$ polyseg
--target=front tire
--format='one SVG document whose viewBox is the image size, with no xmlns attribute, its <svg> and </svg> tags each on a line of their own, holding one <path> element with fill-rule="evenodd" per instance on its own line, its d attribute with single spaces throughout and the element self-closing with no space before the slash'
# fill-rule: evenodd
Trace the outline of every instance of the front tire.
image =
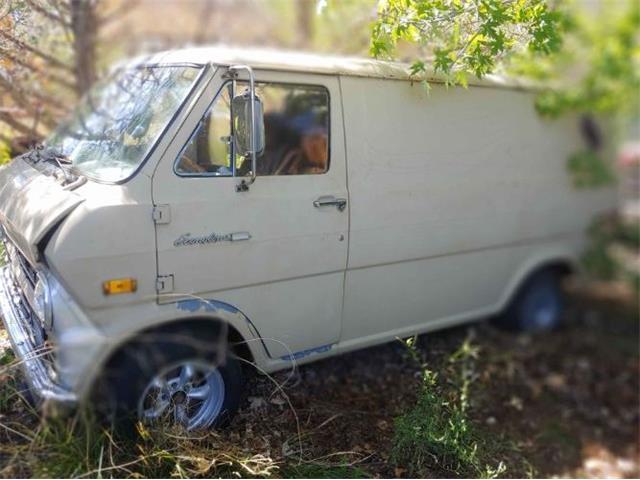
<svg viewBox="0 0 640 480">
<path fill-rule="evenodd" d="M 98 392 L 98 399 L 107 400 L 108 408 L 119 427 L 130 428 L 136 421 L 157 426 L 178 426 L 190 432 L 201 431 L 226 425 L 238 410 L 242 389 L 242 370 L 238 361 L 228 349 L 225 341 L 218 340 L 219 335 L 202 335 L 202 332 L 174 331 L 153 335 L 126 346 L 110 364 Z"/>
</svg>

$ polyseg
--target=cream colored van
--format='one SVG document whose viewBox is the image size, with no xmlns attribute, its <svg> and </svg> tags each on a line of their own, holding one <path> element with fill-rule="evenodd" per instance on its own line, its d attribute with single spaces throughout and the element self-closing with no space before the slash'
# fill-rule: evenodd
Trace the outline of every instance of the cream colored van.
<svg viewBox="0 0 640 480">
<path fill-rule="evenodd" d="M 448 89 L 435 77 L 430 92 L 408 78 L 406 66 L 374 61 L 276 52 L 207 48 L 167 52 L 121 65 L 89 93 L 72 116 L 40 147 L 14 160 L 0 171 L 0 212 L 7 262 L 1 274 L 0 308 L 16 354 L 20 357 L 31 389 L 38 398 L 65 405 L 101 400 L 144 421 L 174 421 L 191 430 L 216 426 L 233 414 L 240 400 L 243 366 L 253 364 L 261 372 L 271 372 L 357 349 L 500 314 L 503 322 L 514 328 L 533 330 L 555 327 L 561 314 L 560 276 L 572 271 L 585 240 L 584 232 L 592 215 L 614 206 L 612 191 L 576 191 L 566 170 L 566 158 L 585 144 L 578 119 L 544 120 L 534 112 L 534 93 L 517 84 L 496 78 L 473 82 L 468 89 Z"/>
</svg>

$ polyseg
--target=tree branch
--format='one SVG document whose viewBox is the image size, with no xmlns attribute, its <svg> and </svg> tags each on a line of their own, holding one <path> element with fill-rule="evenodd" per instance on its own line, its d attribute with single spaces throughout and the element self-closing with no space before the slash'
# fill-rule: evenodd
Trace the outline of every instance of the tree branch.
<svg viewBox="0 0 640 480">
<path fill-rule="evenodd" d="M 4 123 L 14 130 L 21 133 L 31 137 L 34 136 L 38 136 L 37 132 L 31 127 L 29 127 L 16 120 L 13 116 L 7 113 L 0 111 L 0 122 Z"/>
<path fill-rule="evenodd" d="M 69 105 L 68 105 L 56 98 L 50 96 L 38 90 L 34 90 L 24 89 L 17 86 L 18 82 L 14 82 L 10 76 L 0 73 L 0 85 L 4 86 L 6 91 L 13 89 L 18 90 L 27 97 L 32 97 L 46 105 L 55 109 L 60 110 L 63 114 L 69 112 Z"/>
<path fill-rule="evenodd" d="M 30 52 L 44 60 L 48 62 L 51 66 L 63 69 L 67 71 L 72 72 L 73 68 L 52 56 L 40 50 L 35 47 L 24 42 L 7 32 L 0 30 L 0 36 L 11 42 L 19 48 L 24 49 Z"/>
<path fill-rule="evenodd" d="M 16 104 L 21 107 L 34 118 L 39 118 L 42 123 L 48 128 L 52 128 L 55 126 L 55 122 L 50 118 L 45 115 L 43 115 L 42 106 L 35 105 L 27 98 L 27 94 L 18 87 L 14 86 L 11 82 L 0 76 L 0 88 L 10 95 Z"/>
<path fill-rule="evenodd" d="M 50 96 L 43 93 L 34 91 L 31 91 L 27 94 L 32 96 L 46 105 L 58 110 L 63 114 L 67 114 L 70 110 L 69 106 L 58 100 Z"/>
<path fill-rule="evenodd" d="M 70 28 L 70 22 L 60 15 L 56 13 L 50 11 L 43 7 L 33 0 L 24 0 L 32 9 L 40 14 L 45 17 L 56 22 L 66 28 Z"/>
<path fill-rule="evenodd" d="M 74 82 L 68 80 L 56 74 L 49 72 L 44 71 L 40 68 L 24 60 L 19 58 L 8 51 L 7 49 L 0 47 L 0 54 L 3 55 L 12 62 L 17 64 L 34 72 L 38 74 L 48 78 L 52 81 L 60 85 L 75 91 L 76 87 Z"/>
</svg>

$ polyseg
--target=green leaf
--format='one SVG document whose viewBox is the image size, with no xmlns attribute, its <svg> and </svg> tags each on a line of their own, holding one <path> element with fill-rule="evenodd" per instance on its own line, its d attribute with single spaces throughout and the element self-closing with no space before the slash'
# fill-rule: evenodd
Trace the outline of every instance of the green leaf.
<svg viewBox="0 0 640 480">
<path fill-rule="evenodd" d="M 417 60 L 411 65 L 410 70 L 410 75 L 412 76 L 416 76 L 426 71 L 426 66 L 424 62 L 419 60 Z"/>
<path fill-rule="evenodd" d="M 590 150 L 574 153 L 568 160 L 568 168 L 572 175 L 573 183 L 577 188 L 595 188 L 610 185 L 615 181 L 615 176 L 610 166 L 595 152 Z"/>
</svg>

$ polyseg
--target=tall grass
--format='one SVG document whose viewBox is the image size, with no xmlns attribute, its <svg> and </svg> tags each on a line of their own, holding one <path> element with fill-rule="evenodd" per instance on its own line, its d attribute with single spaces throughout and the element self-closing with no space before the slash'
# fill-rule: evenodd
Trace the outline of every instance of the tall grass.
<svg viewBox="0 0 640 480">
<path fill-rule="evenodd" d="M 20 383 L 15 361 L 7 354 L 2 357 L 2 382 L 0 386 L 0 443 L 0 477 L 83 478 L 123 477 L 152 478 L 268 477 L 278 473 L 279 465 L 269 457 L 252 452 L 214 432 L 210 432 L 194 437 L 177 428 L 148 428 L 138 424 L 136 434 L 116 431 L 83 410 L 70 417 L 42 418 L 39 411 L 28 403 L 19 387 Z"/>
<path fill-rule="evenodd" d="M 494 478 L 506 472 L 506 464 L 491 458 L 485 437 L 474 427 L 468 416 L 470 387 L 474 377 L 474 365 L 479 351 L 467 338 L 456 352 L 451 355 L 448 361 L 452 375 L 447 384 L 441 381 L 438 375 L 420 361 L 420 355 L 416 348 L 416 337 L 405 341 L 409 355 L 420 365 L 422 382 L 417 403 L 411 410 L 396 419 L 392 456 L 393 461 L 407 471 L 411 477 L 433 476 L 429 474 L 434 471 L 444 471 L 456 476 L 471 477 Z"/>
<path fill-rule="evenodd" d="M 252 454 L 225 441 L 213 433 L 196 438 L 184 436 L 184 432 L 177 430 L 160 432 L 148 430 L 140 426 L 139 436 L 122 436 L 85 416 L 80 415 L 73 418 L 41 421 L 30 435 L 23 428 L 15 431 L 23 433 L 29 442 L 16 437 L 11 444 L 3 444 L 0 450 L 14 459 L 5 465 L 0 475 L 5 476 L 11 471 L 18 476 L 45 478 L 92 478 L 115 477 L 156 478 L 269 477 L 278 471 L 278 466 L 271 458 Z"/>
</svg>

